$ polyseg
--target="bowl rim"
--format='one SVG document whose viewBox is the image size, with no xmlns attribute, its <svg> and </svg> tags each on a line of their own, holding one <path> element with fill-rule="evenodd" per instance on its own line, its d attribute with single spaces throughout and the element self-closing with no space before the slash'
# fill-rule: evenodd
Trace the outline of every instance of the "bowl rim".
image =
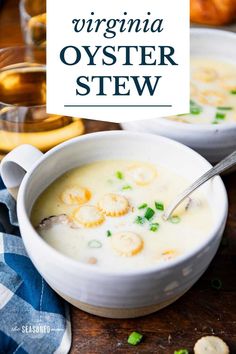
<svg viewBox="0 0 236 354">
<path fill-rule="evenodd" d="M 165 143 L 170 144 L 179 149 L 189 151 L 196 159 L 203 162 L 205 166 L 211 168 L 212 166 L 205 158 L 190 148 L 183 144 L 168 138 L 154 134 L 125 131 L 114 130 L 112 131 L 106 131 L 87 134 L 71 139 L 58 145 L 47 152 L 34 164 L 29 172 L 25 176 L 20 187 L 17 200 L 17 215 L 18 215 L 20 231 L 22 226 L 27 227 L 27 234 L 22 233 L 23 243 L 26 238 L 30 239 L 35 238 L 39 247 L 43 250 L 44 249 L 51 253 L 53 258 L 58 260 L 59 264 L 63 264 L 67 267 L 75 269 L 78 271 L 85 271 L 89 274 L 95 274 L 110 277 L 131 277 L 156 273 L 160 271 L 166 271 L 171 269 L 190 259 L 210 245 L 220 231 L 225 225 L 228 213 L 228 202 L 227 193 L 223 182 L 220 176 L 213 177 L 217 182 L 217 188 L 222 194 L 221 212 L 219 217 L 214 219 L 214 224 L 207 237 L 206 236 L 207 242 L 202 243 L 193 249 L 178 257 L 165 263 L 157 264 L 143 268 L 114 271 L 108 270 L 101 267 L 91 267 L 91 265 L 81 262 L 61 253 L 47 243 L 37 232 L 31 223 L 30 218 L 26 211 L 27 182 L 32 178 L 34 173 L 47 158 L 53 155 L 56 151 L 64 149 L 67 146 L 76 143 L 93 140 L 94 138 L 103 139 L 109 136 L 117 137 L 122 139 L 122 136 L 137 138 L 146 138 L 147 142 L 151 139 L 157 139 Z M 26 250 L 29 249 L 25 243 Z"/>
<path fill-rule="evenodd" d="M 232 122 L 228 123 L 222 123 L 217 125 L 202 123 L 197 123 L 193 124 L 189 123 L 179 122 L 168 120 L 167 117 L 160 117 L 158 118 L 152 118 L 149 122 L 156 122 L 159 120 L 163 126 L 167 126 L 168 128 L 172 128 L 177 130 L 181 130 L 197 132 L 201 133 L 205 131 L 213 132 L 217 130 L 224 131 L 228 131 L 236 128 L 236 123 Z M 203 27 L 197 28 L 190 28 L 190 36 L 202 36 L 211 35 L 222 38 L 226 37 L 230 38 L 236 42 L 236 33 L 226 30 L 218 29 Z M 191 38 L 190 40 L 190 46 L 191 44 Z M 146 121 L 141 121 L 144 122 Z"/>
</svg>

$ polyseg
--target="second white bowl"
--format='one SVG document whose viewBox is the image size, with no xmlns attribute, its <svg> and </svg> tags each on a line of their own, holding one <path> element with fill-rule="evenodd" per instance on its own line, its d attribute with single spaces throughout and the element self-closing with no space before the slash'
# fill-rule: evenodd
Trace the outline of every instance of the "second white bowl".
<svg viewBox="0 0 236 354">
<path fill-rule="evenodd" d="M 235 150 L 236 150 L 236 124 L 232 123 L 215 125 L 209 124 L 188 124 L 169 120 L 165 118 L 159 118 L 155 119 L 122 123 L 122 127 L 127 130 L 153 133 L 168 137 L 183 143 L 197 151 L 211 162 L 216 163 Z M 218 30 L 208 29 L 201 28 L 203 29 L 191 29 L 191 55 L 206 56 L 236 62 L 236 33 Z"/>
</svg>

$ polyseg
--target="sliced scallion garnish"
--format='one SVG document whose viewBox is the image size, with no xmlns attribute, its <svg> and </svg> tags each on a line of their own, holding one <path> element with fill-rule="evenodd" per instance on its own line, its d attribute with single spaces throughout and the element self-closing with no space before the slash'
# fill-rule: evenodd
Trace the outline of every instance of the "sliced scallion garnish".
<svg viewBox="0 0 236 354">
<path fill-rule="evenodd" d="M 108 229 L 106 235 L 107 233 L 107 237 L 111 237 L 112 235 L 111 231 L 109 230 Z"/>
<path fill-rule="evenodd" d="M 190 106 L 190 113 L 193 115 L 198 115 L 202 112 L 202 108 L 199 106 Z"/>
<path fill-rule="evenodd" d="M 102 247 L 102 243 L 100 241 L 96 240 L 92 240 L 88 242 L 88 247 L 91 248 L 101 248 Z"/>
<path fill-rule="evenodd" d="M 174 215 L 170 217 L 169 220 L 171 223 L 176 224 L 180 223 L 181 219 L 178 215 Z"/>
<path fill-rule="evenodd" d="M 148 206 L 147 203 L 145 203 L 141 204 L 138 208 L 139 209 L 144 209 Z"/>
<path fill-rule="evenodd" d="M 144 217 L 148 220 L 149 220 L 154 216 L 155 212 L 152 208 L 148 207 L 145 213 Z"/>
<path fill-rule="evenodd" d="M 227 106 L 223 107 L 220 106 L 216 108 L 219 110 L 228 111 L 233 110 L 233 107 L 225 107 Z"/>
<path fill-rule="evenodd" d="M 124 177 L 122 172 L 121 171 L 117 171 L 115 174 L 118 179 L 122 180 Z"/>
<path fill-rule="evenodd" d="M 135 346 L 136 345 L 140 343 L 143 337 L 143 335 L 139 333 L 134 331 L 134 332 L 131 333 L 128 338 L 127 342 L 130 344 Z"/>
<path fill-rule="evenodd" d="M 176 350 L 175 349 L 174 354 L 189 354 L 189 351 L 186 349 L 178 349 L 180 350 Z"/>
<path fill-rule="evenodd" d="M 236 89 L 234 89 L 230 91 L 231 94 L 236 95 Z"/>
<path fill-rule="evenodd" d="M 145 218 L 141 216 L 137 216 L 135 220 L 135 224 L 136 223 L 141 225 L 145 223 Z"/>
<path fill-rule="evenodd" d="M 215 119 L 222 120 L 224 120 L 226 116 L 226 114 L 220 112 L 216 112 Z"/>
<path fill-rule="evenodd" d="M 132 190 L 132 186 L 128 185 L 126 185 L 122 187 L 122 190 Z"/>
<path fill-rule="evenodd" d="M 197 115 L 201 113 L 202 111 L 202 107 L 197 104 L 197 103 L 192 100 L 190 100 L 190 113 L 194 115 Z"/>
<path fill-rule="evenodd" d="M 150 231 L 155 232 L 158 230 L 160 225 L 157 223 L 152 223 L 150 226 Z"/>
<path fill-rule="evenodd" d="M 157 210 L 163 211 L 164 209 L 164 204 L 161 202 L 155 202 L 155 206 Z"/>
</svg>

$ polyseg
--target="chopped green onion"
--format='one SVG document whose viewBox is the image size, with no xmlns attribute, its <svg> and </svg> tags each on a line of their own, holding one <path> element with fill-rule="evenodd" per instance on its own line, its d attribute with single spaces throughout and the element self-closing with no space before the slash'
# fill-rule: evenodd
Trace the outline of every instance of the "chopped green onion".
<svg viewBox="0 0 236 354">
<path fill-rule="evenodd" d="M 122 190 L 132 190 L 132 187 L 130 185 L 126 185 L 122 187 Z"/>
<path fill-rule="evenodd" d="M 141 204 L 138 208 L 139 209 L 144 209 L 148 206 L 147 203 L 145 203 Z"/>
<path fill-rule="evenodd" d="M 140 216 L 137 216 L 135 220 L 135 224 L 136 223 L 141 225 L 145 223 L 145 218 Z"/>
<path fill-rule="evenodd" d="M 178 216 L 176 215 L 172 215 L 174 216 L 171 216 L 169 220 L 170 220 L 170 222 L 174 224 L 178 224 L 181 220 L 182 219 Z"/>
<path fill-rule="evenodd" d="M 102 247 L 102 243 L 100 241 L 96 240 L 92 240 L 88 242 L 88 247 L 91 248 L 101 248 Z"/>
<path fill-rule="evenodd" d="M 107 237 L 113 236 L 112 235 L 112 234 L 110 230 L 107 230 Z"/>
<path fill-rule="evenodd" d="M 127 342 L 132 345 L 134 345 L 134 346 L 140 343 L 143 337 L 143 335 L 137 332 L 132 332 L 129 336 Z"/>
<path fill-rule="evenodd" d="M 212 124 L 219 124 L 219 122 L 217 121 L 213 121 Z"/>
<path fill-rule="evenodd" d="M 215 118 L 218 119 L 222 120 L 225 119 L 226 115 L 224 113 L 216 112 Z"/>
<path fill-rule="evenodd" d="M 124 178 L 123 173 L 121 171 L 117 171 L 115 174 L 117 178 L 121 180 L 122 179 Z"/>
<path fill-rule="evenodd" d="M 202 108 L 199 106 L 191 106 L 190 109 L 190 113 L 194 115 L 197 115 L 201 113 L 202 112 Z"/>
<path fill-rule="evenodd" d="M 144 217 L 148 220 L 149 220 L 154 216 L 155 212 L 152 208 L 148 207 L 145 213 Z"/>
<path fill-rule="evenodd" d="M 150 231 L 155 232 L 159 229 L 159 224 L 157 223 L 152 223 L 150 226 Z"/>
<path fill-rule="evenodd" d="M 233 107 L 220 107 L 220 106 L 216 108 L 219 110 L 221 110 L 228 111 L 233 109 Z"/>
<path fill-rule="evenodd" d="M 236 95 L 236 90 L 231 90 L 230 93 L 234 95 Z"/>
<path fill-rule="evenodd" d="M 189 354 L 189 351 L 186 349 L 178 349 L 180 350 L 176 350 L 175 349 L 174 354 Z"/>
<path fill-rule="evenodd" d="M 216 278 L 215 278 L 211 280 L 211 287 L 216 290 L 220 290 L 222 287 L 222 283 L 220 279 Z"/>
<path fill-rule="evenodd" d="M 161 202 L 155 202 L 155 206 L 157 210 L 159 210 L 163 211 L 164 209 L 164 204 Z"/>
<path fill-rule="evenodd" d="M 192 100 L 190 100 L 190 113 L 194 115 L 197 115 L 201 113 L 202 111 L 202 107 L 197 104 L 197 103 Z"/>
</svg>

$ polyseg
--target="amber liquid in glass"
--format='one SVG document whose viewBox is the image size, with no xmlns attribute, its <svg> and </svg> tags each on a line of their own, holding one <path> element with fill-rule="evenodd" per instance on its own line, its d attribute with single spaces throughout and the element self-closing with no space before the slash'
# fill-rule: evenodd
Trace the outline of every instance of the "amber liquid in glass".
<svg viewBox="0 0 236 354">
<path fill-rule="evenodd" d="M 75 118 L 59 115 L 50 115 L 46 113 L 46 75 L 45 66 L 25 63 L 12 66 L 0 71 L 0 154 L 5 154 L 17 145 L 24 143 L 30 143 L 45 151 L 63 141 L 82 133 L 83 126 L 80 120 Z"/>
</svg>

